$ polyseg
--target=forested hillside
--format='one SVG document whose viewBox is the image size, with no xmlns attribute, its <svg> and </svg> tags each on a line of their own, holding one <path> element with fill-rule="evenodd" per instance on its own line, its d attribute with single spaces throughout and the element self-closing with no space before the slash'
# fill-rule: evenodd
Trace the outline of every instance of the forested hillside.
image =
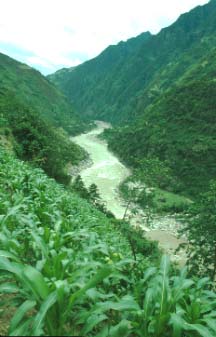
<svg viewBox="0 0 216 337">
<path fill-rule="evenodd" d="M 211 0 L 210 3 L 204 6 L 199 6 L 190 12 L 183 15 L 171 26 L 164 29 L 156 35 L 144 34 L 134 39 L 118 45 L 109 47 L 100 55 L 94 59 L 72 69 L 66 69 L 49 77 L 54 83 L 58 85 L 73 103 L 76 108 L 82 115 L 94 118 L 99 118 L 120 124 L 132 121 L 143 113 L 146 107 L 151 104 L 166 90 L 170 88 L 183 77 L 190 67 L 195 65 L 214 48 L 216 41 L 216 23 L 215 19 L 216 11 L 216 0 Z M 128 49 L 130 52 L 123 52 Z"/>
<path fill-rule="evenodd" d="M 170 189 L 176 192 L 182 192 L 194 196 L 199 192 L 207 189 L 210 180 L 216 177 L 216 85 L 216 73 L 215 50 L 206 57 L 203 58 L 199 64 L 191 69 L 180 82 L 169 90 L 154 103 L 148 107 L 142 117 L 134 124 L 117 129 L 106 131 L 106 135 L 109 141 L 110 148 L 119 154 L 120 157 L 128 164 L 134 167 L 140 167 L 142 159 L 147 158 L 158 158 L 168 166 L 171 170 L 172 174 L 175 178 L 166 188 Z"/>
<path fill-rule="evenodd" d="M 34 165 L 42 168 L 52 177 L 64 184 L 70 182 L 70 177 L 67 172 L 67 164 L 77 165 L 82 160 L 86 158 L 86 154 L 79 146 L 74 144 L 70 141 L 67 132 L 74 134 L 88 128 L 88 125 L 80 120 L 75 114 L 72 107 L 64 96 L 43 76 L 37 71 L 28 66 L 14 60 L 5 55 L 0 54 L 0 143 L 6 144 L 9 148 L 15 152 L 18 157 L 29 161 Z"/>
<path fill-rule="evenodd" d="M 0 89 L 4 90 L 8 90 L 24 105 L 35 110 L 40 117 L 50 122 L 55 126 L 62 127 L 72 134 L 79 132 L 85 129 L 84 125 L 76 115 L 71 105 L 67 100 L 65 96 L 38 71 L 5 55 L 0 53 Z"/>
<path fill-rule="evenodd" d="M 118 101 L 123 94 L 124 86 L 128 86 L 128 80 L 124 78 L 130 65 L 130 60 L 133 60 L 134 56 L 138 51 L 143 43 L 149 40 L 152 35 L 148 32 L 142 34 L 135 38 L 130 39 L 126 42 L 121 42 L 117 45 L 110 46 L 97 57 L 77 67 L 69 69 L 63 69 L 47 77 L 60 88 L 66 95 L 81 115 L 90 118 L 99 118 L 107 120 L 111 120 L 113 116 L 110 112 L 113 107 L 117 105 Z M 121 111 L 116 116 L 117 119 Z M 121 110 L 124 108 L 121 104 Z M 114 113 L 115 116 L 116 109 Z"/>
<path fill-rule="evenodd" d="M 143 160 L 147 158 L 158 159 L 165 164 L 172 174 L 166 189 L 179 193 L 194 196 L 200 191 L 204 191 L 208 186 L 209 181 L 216 176 L 215 145 L 215 111 L 216 107 L 215 94 L 216 64 L 215 60 L 216 46 L 216 1 L 212 0 L 206 5 L 197 7 L 190 12 L 182 15 L 174 24 L 155 35 L 145 35 L 145 40 L 139 40 L 140 44 L 121 60 L 121 66 L 118 66 L 118 56 L 113 66 L 107 69 L 107 61 L 102 56 L 109 51 L 111 60 L 114 53 L 109 48 L 96 58 L 71 70 L 64 70 L 59 78 L 55 73 L 52 78 L 73 102 L 82 115 L 88 114 L 120 125 L 120 127 L 105 131 L 110 148 L 116 152 L 124 162 L 135 168 L 142 169 Z M 103 70 L 97 71 L 96 64 L 100 64 Z M 112 50 L 119 50 L 121 45 L 114 46 Z M 131 42 L 124 42 L 125 47 Z M 81 88 L 79 92 L 74 86 Z"/>
</svg>

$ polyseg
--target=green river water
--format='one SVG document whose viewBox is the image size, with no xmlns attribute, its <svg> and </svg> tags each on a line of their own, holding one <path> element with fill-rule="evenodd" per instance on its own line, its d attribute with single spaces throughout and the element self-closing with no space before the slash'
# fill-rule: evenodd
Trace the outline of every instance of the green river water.
<svg viewBox="0 0 216 337">
<path fill-rule="evenodd" d="M 120 183 L 130 175 L 130 170 L 120 162 L 118 158 L 109 150 L 106 142 L 96 137 L 103 132 L 105 128 L 112 127 L 107 123 L 96 121 L 97 127 L 91 131 L 72 138 L 73 141 L 85 149 L 89 154 L 91 161 L 91 166 L 80 171 L 80 175 L 85 185 L 88 187 L 93 183 L 97 185 L 101 198 L 106 205 L 107 209 L 111 211 L 115 216 L 116 218 L 121 219 L 123 218 L 126 206 L 126 201 L 122 200 L 120 197 L 118 189 Z M 142 219 L 142 212 L 138 215 L 135 215 L 131 220 L 131 224 L 135 226 L 138 225 L 146 231 L 146 236 L 150 239 L 158 241 L 162 249 L 172 255 L 174 251 L 182 241 L 173 234 L 172 225 L 175 226 L 175 220 L 166 217 L 158 219 L 155 228 L 146 228 Z M 179 259 L 175 254 L 175 258 Z"/>
</svg>

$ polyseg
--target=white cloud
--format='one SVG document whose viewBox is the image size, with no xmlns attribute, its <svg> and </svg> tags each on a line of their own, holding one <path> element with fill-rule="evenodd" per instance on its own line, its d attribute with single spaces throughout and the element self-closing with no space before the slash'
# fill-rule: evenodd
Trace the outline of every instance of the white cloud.
<svg viewBox="0 0 216 337">
<path fill-rule="evenodd" d="M 25 51 L 33 56 L 26 57 L 26 61 L 37 68 L 40 65 L 49 72 L 64 66 L 74 66 L 81 62 L 85 59 L 94 57 L 110 44 L 114 44 L 145 31 L 149 30 L 153 33 L 157 33 L 161 28 L 175 21 L 180 14 L 189 10 L 197 5 L 207 4 L 207 0 L 103 0 L 0 0 L 0 45 L 2 43 L 10 45 Z"/>
</svg>

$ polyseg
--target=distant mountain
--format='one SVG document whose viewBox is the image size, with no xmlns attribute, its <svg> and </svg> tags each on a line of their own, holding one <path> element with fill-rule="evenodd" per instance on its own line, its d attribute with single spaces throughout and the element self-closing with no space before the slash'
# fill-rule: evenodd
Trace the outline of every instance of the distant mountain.
<svg viewBox="0 0 216 337">
<path fill-rule="evenodd" d="M 117 80 L 121 74 L 123 78 L 125 74 L 125 68 L 129 61 L 140 48 L 142 44 L 149 40 L 152 35 L 148 32 L 142 34 L 135 38 L 131 38 L 126 42 L 121 42 L 117 45 L 110 46 L 97 57 L 92 60 L 88 61 L 81 65 L 74 68 L 64 69 L 58 71 L 54 74 L 48 76 L 48 79 L 58 86 L 66 95 L 76 108 L 80 115 L 92 118 L 98 118 L 111 119 L 107 111 L 116 105 L 116 101 L 118 100 L 119 92 L 122 93 L 123 87 L 123 83 Z"/>
<path fill-rule="evenodd" d="M 38 71 L 5 55 L 0 53 L 0 89 L 9 90 L 21 102 L 25 105 L 32 108 L 37 111 L 40 116 L 53 124 L 53 125 L 62 127 L 72 134 L 84 129 L 84 125 L 83 124 L 75 113 L 71 105 L 63 94 Z"/>
<path fill-rule="evenodd" d="M 207 5 L 198 7 L 188 13 L 181 15 L 179 19 L 171 26 L 162 30 L 158 35 L 150 35 L 150 33 L 144 33 L 137 37 L 126 42 L 122 42 L 115 46 L 110 46 L 102 53 L 98 57 L 72 69 L 65 69 L 49 77 L 67 96 L 81 115 L 104 119 L 115 123 L 122 124 L 132 121 L 137 117 L 142 114 L 147 106 L 155 101 L 162 94 L 174 84 L 180 80 L 190 68 L 195 66 L 200 60 L 212 50 L 216 43 L 216 1 L 212 0 Z"/>
</svg>

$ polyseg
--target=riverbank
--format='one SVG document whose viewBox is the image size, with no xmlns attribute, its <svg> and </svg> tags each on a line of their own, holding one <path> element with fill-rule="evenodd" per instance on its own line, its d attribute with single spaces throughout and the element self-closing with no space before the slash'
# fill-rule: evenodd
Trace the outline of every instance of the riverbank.
<svg viewBox="0 0 216 337">
<path fill-rule="evenodd" d="M 84 169 L 80 172 L 81 177 L 87 188 L 93 183 L 97 185 L 100 195 L 102 199 L 108 210 L 112 212 L 117 219 L 122 219 L 124 214 L 125 210 L 124 200 L 119 197 L 118 188 L 121 182 L 127 178 L 130 174 L 130 170 L 125 167 L 118 159 L 115 155 L 111 153 L 108 149 L 107 143 L 103 140 L 99 139 L 97 136 L 102 133 L 105 128 L 109 128 L 111 126 L 107 123 L 96 121 L 97 127 L 91 131 L 72 138 L 73 142 L 77 143 L 87 151 L 92 164 L 91 166 Z"/>
<path fill-rule="evenodd" d="M 88 167 L 85 167 L 78 172 L 87 188 L 93 183 L 97 185 L 101 198 L 109 211 L 110 211 L 114 214 L 116 218 L 121 219 L 124 217 L 127 202 L 119 196 L 119 186 L 131 173 L 129 169 L 119 161 L 119 159 L 109 150 L 106 141 L 98 138 L 98 135 L 102 133 L 105 128 L 111 128 L 110 124 L 98 121 L 96 123 L 97 127 L 89 132 L 72 138 L 73 141 L 82 147 L 88 152 L 90 161 Z M 131 208 L 128 211 L 128 217 L 132 226 L 138 226 L 145 230 L 147 238 L 158 241 L 161 248 L 172 256 L 174 260 L 178 261 L 181 260 L 181 264 L 184 264 L 185 258 L 182 253 L 175 255 L 175 249 L 185 240 L 177 238 L 177 229 L 181 224 L 172 217 L 155 217 L 152 222 L 151 226 L 147 227 L 146 224 L 144 212 L 137 205 L 138 212 L 134 215 Z"/>
</svg>

